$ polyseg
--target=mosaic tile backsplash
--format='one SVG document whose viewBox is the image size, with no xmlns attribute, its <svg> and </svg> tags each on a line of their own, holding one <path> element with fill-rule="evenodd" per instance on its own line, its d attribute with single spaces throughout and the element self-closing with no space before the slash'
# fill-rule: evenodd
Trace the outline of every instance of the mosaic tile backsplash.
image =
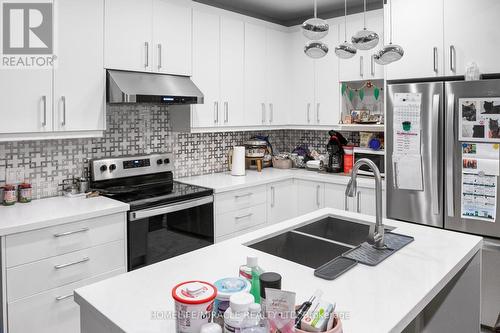
<svg viewBox="0 0 500 333">
<path fill-rule="evenodd" d="M 41 198 L 59 195 L 59 185 L 64 179 L 81 175 L 87 160 L 95 158 L 162 152 L 174 153 L 174 177 L 181 177 L 227 171 L 227 153 L 229 148 L 235 145 L 241 145 L 246 140 L 255 135 L 264 135 L 269 136 L 274 149 L 279 152 L 290 151 L 299 144 L 304 144 L 323 153 L 328 137 L 327 131 L 298 130 L 282 130 L 251 132 L 192 133 L 181 133 L 173 132 L 169 123 L 167 108 L 163 106 L 153 106 L 141 105 L 119 106 L 108 106 L 107 115 L 107 128 L 102 138 L 94 138 L 36 141 L 27 141 L 0 143 L 0 185 L 5 182 L 5 169 L 15 168 L 23 170 L 25 179 L 33 185 L 33 194 L 35 198 Z M 355 144 L 359 143 L 359 135 L 355 133 L 343 133 L 349 141 Z"/>
</svg>

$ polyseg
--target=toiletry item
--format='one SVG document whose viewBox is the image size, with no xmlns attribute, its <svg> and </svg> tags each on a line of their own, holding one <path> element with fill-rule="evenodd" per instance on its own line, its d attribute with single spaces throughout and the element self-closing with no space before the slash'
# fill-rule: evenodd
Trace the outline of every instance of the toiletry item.
<svg viewBox="0 0 500 333">
<path fill-rule="evenodd" d="M 254 303 L 249 306 L 249 310 L 247 315 L 244 319 L 241 326 L 241 333 L 268 333 L 267 321 L 266 321 L 261 312 L 261 308 L 260 304 Z"/>
<path fill-rule="evenodd" d="M 258 258 L 253 256 L 247 256 L 247 265 L 240 266 L 239 272 L 241 277 L 245 278 L 251 282 L 251 289 L 250 293 L 254 296 L 256 303 L 260 303 L 260 286 L 259 279 L 260 275 L 264 272 L 261 267 L 258 266 Z"/>
<path fill-rule="evenodd" d="M 8 206 L 14 205 L 16 203 L 17 199 L 16 187 L 13 185 L 5 185 L 4 188 L 3 205 Z"/>
<path fill-rule="evenodd" d="M 31 184 L 27 183 L 23 183 L 18 186 L 18 201 L 21 203 L 28 203 L 32 201 L 32 188 Z"/>
<path fill-rule="evenodd" d="M 214 305 L 214 316 L 213 321 L 218 324 L 222 326 L 224 325 L 224 313 L 229 306 L 230 297 L 235 294 L 244 292 L 245 293 L 250 293 L 251 285 L 249 281 L 243 278 L 238 277 L 222 278 L 214 283 L 214 285 L 217 289 L 217 294 Z"/>
<path fill-rule="evenodd" d="M 301 327 L 301 321 L 315 300 L 320 299 L 323 293 L 321 290 L 317 290 L 311 297 L 308 301 L 304 302 L 296 311 L 295 325 L 296 329 Z"/>
<path fill-rule="evenodd" d="M 295 293 L 276 289 L 267 288 L 265 291 L 266 299 L 266 316 L 268 320 L 269 329 L 269 333 L 294 333 L 295 331 L 294 323 L 295 313 L 295 299 L 296 295 Z"/>
<path fill-rule="evenodd" d="M 202 326 L 200 330 L 200 333 L 222 333 L 222 327 L 215 323 L 207 323 Z"/>
<path fill-rule="evenodd" d="M 277 289 L 281 289 L 281 284 L 282 278 L 280 274 L 273 272 L 265 272 L 260 275 L 259 281 L 260 285 L 260 303 L 264 313 L 265 311 L 265 289 L 268 288 Z"/>
<path fill-rule="evenodd" d="M 254 298 L 251 294 L 247 293 L 240 293 L 230 296 L 230 306 L 224 314 L 224 333 L 240 333 L 241 326 L 245 317 L 248 313 L 250 305 L 254 303 Z"/>
<path fill-rule="evenodd" d="M 176 322 L 176 333 L 199 333 L 202 326 L 210 321 L 213 305 L 213 303 L 217 293 L 217 289 L 209 283 L 201 281 L 188 281 L 176 285 L 172 290 L 172 296 L 175 300 Z"/>
<path fill-rule="evenodd" d="M 334 314 L 335 305 L 319 298 L 317 298 L 312 304 L 307 312 L 302 319 L 300 325 L 300 329 L 310 332 L 322 332 L 326 331 L 331 316 L 335 315 Z"/>
</svg>

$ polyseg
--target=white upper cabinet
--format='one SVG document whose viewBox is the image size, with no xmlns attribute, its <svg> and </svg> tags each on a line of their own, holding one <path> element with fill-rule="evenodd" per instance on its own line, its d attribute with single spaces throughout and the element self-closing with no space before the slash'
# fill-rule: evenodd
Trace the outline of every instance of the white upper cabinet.
<svg viewBox="0 0 500 333">
<path fill-rule="evenodd" d="M 139 71 L 149 71 L 153 69 L 152 56 L 152 8 L 153 0 L 105 0 L 105 68 Z"/>
<path fill-rule="evenodd" d="M 181 0 L 106 0 L 105 15 L 105 66 L 108 68 L 137 71 L 149 71 L 182 75 L 191 75 L 191 27 L 191 9 L 189 1 Z"/>
<path fill-rule="evenodd" d="M 58 57 L 59 61 L 54 73 L 54 112 L 55 130 L 64 131 L 77 131 L 104 130 L 105 124 L 105 74 L 103 66 L 104 30 L 104 15 L 103 10 L 104 0 L 59 0 L 55 2 L 57 13 L 57 19 Z"/>
<path fill-rule="evenodd" d="M 154 66 L 153 71 L 157 72 L 181 75 L 192 75 L 192 42 L 192 10 L 189 2 L 172 0 L 153 0 L 153 43 L 152 47 Z"/>
<path fill-rule="evenodd" d="M 219 15 L 193 9 L 193 81 L 204 94 L 204 104 L 193 105 L 191 116 L 192 127 L 216 127 L 221 125 L 223 121 L 221 117 L 220 92 L 220 19 Z"/>
<path fill-rule="evenodd" d="M 350 81 L 376 79 L 383 79 L 384 75 L 384 67 L 376 64 L 373 59 L 372 55 L 384 46 L 384 13 L 382 9 L 380 10 L 368 11 L 366 14 L 366 26 L 368 30 L 374 31 L 378 34 L 380 39 L 379 43 L 374 49 L 365 51 L 358 50 L 356 55 L 350 59 L 340 59 L 339 64 L 340 72 L 339 77 L 340 81 Z M 364 28 L 364 18 L 363 13 L 359 14 L 349 15 L 347 19 L 347 41 L 351 44 L 351 37 Z M 344 18 L 339 21 L 340 28 L 339 39 L 340 43 L 345 42 L 345 29 Z"/>
<path fill-rule="evenodd" d="M 220 77 L 221 87 L 221 106 L 223 125 L 228 126 L 241 126 L 245 125 L 244 120 L 244 23 L 240 20 L 223 16 L 221 19 L 221 67 Z"/>
<path fill-rule="evenodd" d="M 270 121 L 268 111 L 266 82 L 267 74 L 267 61 L 268 57 L 266 45 L 266 27 L 262 25 L 258 25 L 250 23 L 245 23 L 245 66 L 244 76 L 245 78 L 244 90 L 245 94 L 245 113 L 244 117 L 245 125 L 249 126 L 264 125 Z"/>
<path fill-rule="evenodd" d="M 443 4 L 442 0 L 422 0 L 418 1 L 410 0 L 392 0 L 392 25 L 393 43 L 401 46 L 404 50 L 404 55 L 402 59 L 388 65 L 386 73 L 387 79 L 403 79 L 441 76 L 445 74 L 444 67 L 443 34 Z M 389 5 L 385 5 L 385 32 L 385 37 L 388 42 L 390 41 L 389 10 Z M 462 33 L 469 28 L 467 24 L 467 28 L 459 29 Z"/>
<path fill-rule="evenodd" d="M 496 73 L 500 72 L 500 62 L 498 56 L 500 52 L 500 30 L 498 24 L 498 16 L 500 13 L 500 1 L 496 0 L 444 0 L 444 52 L 445 66 L 444 71 L 445 75 L 464 75 L 467 63 L 475 62 L 478 66 L 481 73 Z"/>
</svg>

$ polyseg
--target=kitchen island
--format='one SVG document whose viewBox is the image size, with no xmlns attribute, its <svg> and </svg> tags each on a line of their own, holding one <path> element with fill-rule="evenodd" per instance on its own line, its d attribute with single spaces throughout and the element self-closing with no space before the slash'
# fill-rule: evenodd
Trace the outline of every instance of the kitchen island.
<svg viewBox="0 0 500 333">
<path fill-rule="evenodd" d="M 286 221 L 183 255 L 76 290 L 75 301 L 80 305 L 82 333 L 109 332 L 147 333 L 160 332 L 175 332 L 175 321 L 173 317 L 174 304 L 171 294 L 172 287 L 181 282 L 195 279 L 212 282 L 224 277 L 235 276 L 248 255 L 259 256 L 259 265 L 266 270 L 280 273 L 283 277 L 282 289 L 297 292 L 297 303 L 305 301 L 317 289 L 324 290 L 324 298 L 337 304 L 336 311 L 343 320 L 344 332 L 465 332 L 477 332 L 479 328 L 480 294 L 480 251 L 482 238 L 474 236 L 385 219 L 384 224 L 396 228 L 396 232 L 415 237 L 414 241 L 375 267 L 364 266 L 360 264 L 333 281 L 327 281 L 313 276 L 313 269 L 251 248 L 245 245 L 329 216 L 360 222 L 373 222 L 375 217 L 326 208 Z"/>
</svg>

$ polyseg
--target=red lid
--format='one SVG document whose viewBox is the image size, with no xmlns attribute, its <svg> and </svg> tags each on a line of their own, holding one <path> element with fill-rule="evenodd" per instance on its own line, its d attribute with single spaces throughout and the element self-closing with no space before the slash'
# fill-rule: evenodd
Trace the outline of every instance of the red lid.
<svg viewBox="0 0 500 333">
<path fill-rule="evenodd" d="M 198 281 L 193 281 L 183 282 L 175 286 L 172 290 L 172 297 L 177 301 L 184 304 L 201 304 L 210 302 L 214 300 L 217 294 L 217 290 L 216 287 L 209 283 L 202 281 Z"/>
</svg>

